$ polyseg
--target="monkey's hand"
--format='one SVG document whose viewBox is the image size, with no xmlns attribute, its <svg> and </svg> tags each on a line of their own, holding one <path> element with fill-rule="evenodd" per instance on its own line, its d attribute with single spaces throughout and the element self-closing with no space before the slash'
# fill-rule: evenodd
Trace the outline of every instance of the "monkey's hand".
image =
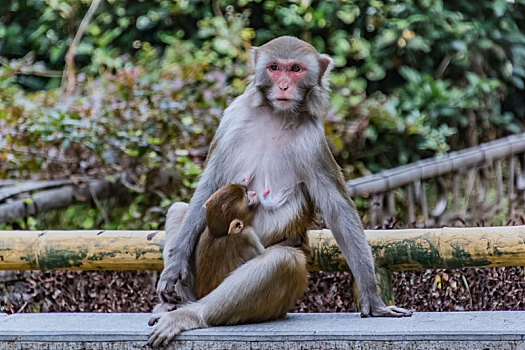
<svg viewBox="0 0 525 350">
<path fill-rule="evenodd" d="M 161 274 L 157 285 L 157 289 L 161 302 L 174 305 L 195 300 L 193 289 L 193 285 L 194 277 L 188 261 L 184 259 L 173 259 L 164 269 Z"/>
<path fill-rule="evenodd" d="M 172 311 L 176 309 L 180 305 L 179 302 L 175 303 L 172 303 L 168 301 L 160 294 L 159 295 L 159 303 L 153 308 L 152 313 L 153 314 L 162 313 Z"/>
<path fill-rule="evenodd" d="M 148 341 L 148 345 L 154 348 L 165 347 L 178 335 L 183 331 L 194 329 L 207 327 L 206 323 L 194 311 L 187 308 L 182 308 L 177 310 L 165 313 L 155 314 L 149 319 L 148 326 L 155 326 L 150 333 Z"/>
<path fill-rule="evenodd" d="M 408 317 L 412 316 L 413 312 L 412 310 L 409 310 L 395 306 L 386 306 L 377 294 L 370 298 L 361 298 L 361 317 Z"/>
</svg>

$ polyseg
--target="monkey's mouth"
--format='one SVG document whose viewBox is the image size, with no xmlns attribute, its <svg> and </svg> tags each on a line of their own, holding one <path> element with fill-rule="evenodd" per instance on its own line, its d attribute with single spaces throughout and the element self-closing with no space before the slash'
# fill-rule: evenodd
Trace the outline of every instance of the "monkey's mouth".
<svg viewBox="0 0 525 350">
<path fill-rule="evenodd" d="M 280 111 L 289 111 L 296 107 L 297 102 L 295 99 L 289 98 L 284 98 L 280 97 L 278 98 L 274 98 L 272 101 L 272 105 L 275 110 Z"/>
<path fill-rule="evenodd" d="M 250 198 L 248 205 L 249 210 L 250 209 L 254 209 L 258 206 L 259 202 L 258 198 L 256 197 L 252 197 L 254 198 Z"/>
</svg>

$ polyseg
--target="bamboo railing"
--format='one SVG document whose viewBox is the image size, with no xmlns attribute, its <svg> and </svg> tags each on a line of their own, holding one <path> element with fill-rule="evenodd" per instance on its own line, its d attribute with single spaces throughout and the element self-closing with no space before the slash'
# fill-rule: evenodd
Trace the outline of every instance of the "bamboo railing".
<svg viewBox="0 0 525 350">
<path fill-rule="evenodd" d="M 453 228 L 384 230 L 365 230 L 366 236 L 371 246 L 375 261 L 380 293 L 386 302 L 394 302 L 391 281 L 391 272 L 401 270 L 415 270 L 441 268 L 525 266 L 525 226 L 506 226 L 500 227 Z M 165 231 L 0 231 L 0 270 L 39 270 L 62 269 L 85 270 L 163 270 L 162 253 L 165 236 Z M 348 267 L 330 230 L 314 230 L 309 232 L 310 245 L 314 253 L 308 267 L 312 271 L 346 271 Z"/>
<path fill-rule="evenodd" d="M 361 197 L 369 201 L 368 216 L 371 227 L 383 226 L 397 216 L 408 226 L 417 227 L 442 226 L 458 221 L 466 225 L 476 225 L 492 218 L 506 208 L 507 217 L 514 215 L 515 209 L 525 204 L 525 133 L 511 136 L 470 148 L 388 170 L 377 174 L 356 179 L 347 182 L 348 191 L 354 199 Z"/>
</svg>

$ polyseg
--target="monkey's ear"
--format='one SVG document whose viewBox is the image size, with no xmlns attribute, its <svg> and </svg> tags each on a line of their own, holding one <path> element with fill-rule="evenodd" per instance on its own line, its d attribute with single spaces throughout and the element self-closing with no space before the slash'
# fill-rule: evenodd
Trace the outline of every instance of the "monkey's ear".
<svg viewBox="0 0 525 350">
<path fill-rule="evenodd" d="M 203 207 L 204 208 L 206 209 L 208 206 L 212 198 L 211 196 L 204 204 Z"/>
<path fill-rule="evenodd" d="M 319 82 L 333 67 L 333 61 L 329 56 L 324 54 L 320 54 L 319 57 L 320 72 L 319 77 Z"/>
<path fill-rule="evenodd" d="M 257 47 L 252 47 L 250 51 L 250 65 L 251 65 L 253 69 L 255 69 L 258 57 L 258 52 L 259 48 Z"/>
<path fill-rule="evenodd" d="M 234 219 L 230 224 L 228 232 L 228 234 L 237 234 L 241 232 L 243 230 L 244 226 L 244 225 L 242 221 L 238 219 Z"/>
</svg>

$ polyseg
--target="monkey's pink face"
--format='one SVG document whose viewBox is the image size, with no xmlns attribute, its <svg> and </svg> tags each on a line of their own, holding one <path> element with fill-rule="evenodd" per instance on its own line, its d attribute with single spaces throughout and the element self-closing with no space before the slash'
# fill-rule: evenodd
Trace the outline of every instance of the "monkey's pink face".
<svg viewBox="0 0 525 350">
<path fill-rule="evenodd" d="M 267 73 L 272 81 L 272 85 L 268 93 L 268 98 L 276 109 L 284 111 L 293 109 L 303 98 L 303 94 L 300 88 L 301 82 L 304 78 L 307 72 L 306 66 L 300 62 L 289 60 L 275 60 L 268 63 L 266 67 Z"/>
</svg>

